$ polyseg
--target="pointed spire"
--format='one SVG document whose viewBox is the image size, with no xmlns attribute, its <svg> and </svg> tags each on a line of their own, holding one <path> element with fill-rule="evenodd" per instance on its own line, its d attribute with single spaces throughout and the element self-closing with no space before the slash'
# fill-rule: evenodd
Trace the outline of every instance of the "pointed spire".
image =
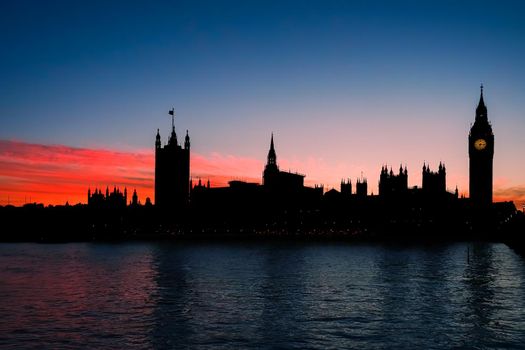
<svg viewBox="0 0 525 350">
<path fill-rule="evenodd" d="M 267 165 L 276 165 L 276 154 L 274 146 L 273 133 L 272 131 L 271 138 L 270 148 L 269 150 L 267 160 Z"/>
<path fill-rule="evenodd" d="M 156 148 L 160 148 L 161 146 L 161 141 L 160 132 L 158 128 L 157 131 L 155 142 L 155 146 Z"/>
<path fill-rule="evenodd" d="M 487 108 L 484 102 L 483 93 L 483 84 L 481 84 L 480 87 L 480 99 L 478 105 L 476 109 L 476 121 L 480 120 L 487 121 L 488 121 L 487 116 Z"/>
<path fill-rule="evenodd" d="M 478 105 L 483 106 L 485 106 L 483 96 L 483 84 L 481 84 L 480 87 L 480 99 Z"/>
<path fill-rule="evenodd" d="M 188 130 L 186 130 L 186 133 L 184 147 L 186 149 L 190 149 L 190 138 L 188 132 Z"/>
<path fill-rule="evenodd" d="M 169 113 L 172 117 L 172 130 L 171 135 L 168 141 L 168 145 L 174 144 L 176 147 L 177 143 L 177 138 L 175 130 L 174 122 L 175 112 L 173 107 L 169 112 Z"/>
<path fill-rule="evenodd" d="M 138 205 L 138 197 L 136 189 L 134 189 L 132 196 L 132 203 L 134 206 Z"/>
</svg>

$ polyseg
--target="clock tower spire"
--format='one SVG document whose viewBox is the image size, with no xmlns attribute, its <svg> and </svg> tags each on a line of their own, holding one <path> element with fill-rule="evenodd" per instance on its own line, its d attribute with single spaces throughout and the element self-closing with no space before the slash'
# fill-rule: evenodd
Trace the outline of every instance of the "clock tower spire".
<svg viewBox="0 0 525 350">
<path fill-rule="evenodd" d="M 479 121 L 488 122 L 487 112 L 487 108 L 484 102 L 483 95 L 483 84 L 481 84 L 480 89 L 481 90 L 479 103 L 476 109 L 476 121 L 481 120 Z"/>
<path fill-rule="evenodd" d="M 484 101 L 483 90 L 483 85 L 481 85 L 480 99 L 476 111 L 475 121 L 470 130 L 468 141 L 469 145 L 469 192 L 472 203 L 478 206 L 485 206 L 492 204 L 493 168 L 494 142 L 494 136 L 490 122 L 488 121 L 487 108 Z"/>
</svg>

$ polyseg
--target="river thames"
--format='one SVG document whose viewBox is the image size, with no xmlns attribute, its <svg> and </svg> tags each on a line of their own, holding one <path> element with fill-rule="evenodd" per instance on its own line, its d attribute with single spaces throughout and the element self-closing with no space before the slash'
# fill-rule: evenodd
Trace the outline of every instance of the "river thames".
<svg viewBox="0 0 525 350">
<path fill-rule="evenodd" d="M 503 244 L 481 243 L 459 243 L 428 246 L 418 245 L 407 246 L 341 243 L 206 243 L 143 242 L 113 244 L 91 243 L 49 244 L 12 243 L 0 244 L 0 347 L 22 349 L 60 348 L 115 349 L 185 348 L 189 349 L 276 348 L 316 349 L 343 348 L 375 349 L 406 348 L 492 348 L 523 349 L 525 342 L 525 260 Z"/>
</svg>

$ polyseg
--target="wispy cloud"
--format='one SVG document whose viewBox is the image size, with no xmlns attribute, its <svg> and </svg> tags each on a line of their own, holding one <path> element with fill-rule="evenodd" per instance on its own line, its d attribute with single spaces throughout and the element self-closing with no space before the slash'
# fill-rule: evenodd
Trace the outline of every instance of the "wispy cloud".
<svg viewBox="0 0 525 350">
<path fill-rule="evenodd" d="M 514 201 L 519 210 L 525 205 L 525 186 L 515 186 L 513 187 L 499 188 L 495 188 L 494 193 L 494 201 Z"/>
<path fill-rule="evenodd" d="M 154 177 L 154 150 L 148 151 L 140 150 L 135 152 L 104 149 L 93 149 L 72 147 L 63 145 L 46 145 L 0 139 L 0 204 L 4 205 L 8 203 L 20 205 L 31 200 L 48 204 L 56 204 L 85 202 L 88 187 L 97 187 L 101 188 L 117 186 L 121 188 L 136 189 L 142 201 L 148 196 L 153 199 Z M 260 181 L 260 174 L 263 164 L 258 160 L 214 153 L 208 156 L 193 153 L 191 161 L 193 179 L 202 178 L 205 182 L 209 179 L 213 186 L 223 186 L 233 179 L 242 179 L 248 181 Z"/>
<path fill-rule="evenodd" d="M 86 202 L 87 187 L 102 187 L 116 185 L 122 187 L 135 188 L 146 196 L 151 196 L 153 185 L 154 158 L 152 152 L 122 152 L 104 149 L 91 149 L 72 147 L 61 145 L 49 145 L 35 144 L 18 141 L 0 140 L 0 203 L 5 204 L 8 200 L 12 203 L 19 205 L 28 200 L 55 204 Z"/>
<path fill-rule="evenodd" d="M 101 188 L 117 186 L 121 188 L 136 189 L 142 202 L 147 197 L 154 198 L 154 150 L 123 151 L 107 149 L 81 148 L 62 145 L 47 145 L 8 140 L 0 140 L 0 205 L 9 203 L 19 205 L 31 201 L 42 202 L 46 204 L 56 204 L 86 202 L 87 189 L 97 187 Z M 200 179 L 205 182 L 209 179 L 212 186 L 226 186 L 229 180 L 241 180 L 260 183 L 264 164 L 263 160 L 232 155 L 226 155 L 216 152 L 207 155 L 191 152 L 191 175 L 195 183 Z M 311 185 L 318 183 L 325 184 L 328 190 L 331 186 L 338 187 L 334 180 L 349 174 L 359 174 L 360 170 L 365 170 L 365 174 L 369 175 L 369 181 L 375 182 L 374 169 L 368 169 L 364 165 L 330 164 L 322 159 L 307 158 L 305 159 L 280 160 L 281 168 L 307 174 L 306 184 Z M 513 186 L 501 179 L 495 179 L 494 196 L 495 201 L 515 201 L 518 208 L 525 203 L 525 186 Z"/>
</svg>

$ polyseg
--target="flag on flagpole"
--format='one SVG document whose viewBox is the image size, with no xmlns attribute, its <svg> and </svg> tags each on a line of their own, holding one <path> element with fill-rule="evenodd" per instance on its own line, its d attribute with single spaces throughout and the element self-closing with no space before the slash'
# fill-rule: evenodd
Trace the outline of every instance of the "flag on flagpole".
<svg viewBox="0 0 525 350">
<path fill-rule="evenodd" d="M 173 107 L 170 111 L 169 109 L 169 115 L 175 116 L 174 115 L 174 110 Z"/>
</svg>

